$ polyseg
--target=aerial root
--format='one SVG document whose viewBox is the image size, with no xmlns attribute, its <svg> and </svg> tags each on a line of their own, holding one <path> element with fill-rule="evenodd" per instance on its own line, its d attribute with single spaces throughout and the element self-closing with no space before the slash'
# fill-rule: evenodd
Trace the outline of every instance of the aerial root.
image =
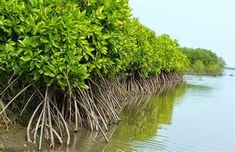
<svg viewBox="0 0 235 152">
<path fill-rule="evenodd" d="M 29 120 L 27 128 L 27 142 L 38 143 L 39 150 L 41 150 L 44 139 L 50 141 L 50 146 L 54 148 L 57 143 L 69 145 L 70 141 L 70 130 L 72 127 L 74 132 L 78 132 L 81 127 L 89 128 L 92 131 L 100 131 L 103 135 L 106 141 L 108 141 L 110 136 L 108 132 L 112 124 L 117 124 L 120 120 L 118 115 L 124 106 L 132 107 L 144 104 L 155 94 L 159 94 L 170 87 L 175 85 L 181 82 L 182 77 L 176 73 L 172 74 L 167 74 L 163 73 L 157 77 L 153 77 L 145 78 L 140 75 L 136 77 L 132 75 L 126 79 L 116 78 L 112 80 L 104 80 L 98 83 L 97 83 L 89 79 L 87 83 L 90 89 L 86 90 L 82 90 L 77 84 L 76 90 L 71 90 L 69 79 L 67 81 L 69 88 L 65 91 L 58 90 L 58 88 L 52 86 L 39 88 L 34 84 L 29 84 L 21 90 L 9 101 L 5 105 L 0 101 L 0 115 L 1 120 L 7 124 L 10 120 L 6 115 L 5 110 L 19 97 L 27 90 L 31 88 L 31 95 L 29 95 L 20 113 L 21 116 L 27 108 L 32 105 L 36 105 Z M 1 94 L 6 94 L 11 86 L 17 82 L 18 78 L 14 79 L 12 78 L 8 85 Z M 33 100 L 34 104 L 31 104 Z"/>
<path fill-rule="evenodd" d="M 10 130 L 9 129 L 13 124 L 13 123 L 10 119 L 10 117 L 9 119 L 5 111 L 0 115 L 0 133 L 3 132 Z M 0 111 L 4 106 L 1 100 L 0 101 Z"/>
<path fill-rule="evenodd" d="M 61 145 L 62 143 L 63 145 L 64 129 L 67 137 L 67 145 L 69 145 L 70 139 L 70 135 L 69 131 L 68 126 L 64 118 L 51 97 L 52 95 L 52 91 L 49 91 L 49 89 L 47 86 L 44 97 L 40 91 L 38 91 L 39 96 L 42 100 L 41 101 L 36 108 L 33 113 L 28 124 L 27 131 L 27 141 L 30 142 L 36 143 L 38 138 L 39 150 L 43 149 L 42 148 L 43 137 L 49 140 L 50 140 L 50 147 L 54 147 L 55 145 L 55 140 L 57 139 Z M 36 123 L 34 127 L 32 123 L 35 119 Z M 31 137 L 33 134 L 33 142 Z M 40 115 L 37 117 L 38 113 Z"/>
</svg>

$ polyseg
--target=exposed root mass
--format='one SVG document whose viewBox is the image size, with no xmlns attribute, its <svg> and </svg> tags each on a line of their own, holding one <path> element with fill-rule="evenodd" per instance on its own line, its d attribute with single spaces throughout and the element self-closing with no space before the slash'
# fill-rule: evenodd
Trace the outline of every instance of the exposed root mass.
<svg viewBox="0 0 235 152">
<path fill-rule="evenodd" d="M 23 100 L 28 101 L 23 103 L 19 104 L 19 115 L 22 115 L 27 107 L 34 108 L 31 112 L 31 116 L 28 123 L 27 130 L 27 142 L 38 143 L 39 150 L 41 150 L 44 139 L 50 142 L 50 146 L 54 148 L 57 143 L 69 145 L 70 141 L 70 131 L 78 132 L 81 127 L 89 128 L 92 131 L 101 131 L 107 142 L 108 140 L 108 136 L 107 132 L 111 124 L 116 124 L 120 121 L 119 114 L 122 109 L 122 107 L 128 104 L 128 106 L 141 104 L 145 101 L 148 100 L 151 95 L 160 93 L 168 88 L 181 82 L 182 78 L 179 74 L 175 73 L 166 74 L 162 73 L 159 77 L 150 77 L 146 79 L 140 76 L 137 79 L 134 75 L 124 79 L 117 78 L 113 80 L 104 80 L 101 82 L 95 82 L 91 80 L 86 81 L 90 89 L 86 90 L 83 90 L 77 86 L 77 90 L 72 90 L 69 87 L 67 91 L 59 90 L 56 86 L 38 87 L 34 84 L 28 84 L 14 96 L 10 99 L 3 98 L 5 102 L 0 100 L 0 124 L 6 126 L 10 124 L 10 120 L 6 114 L 6 109 L 14 107 L 13 102 L 17 103 Z M 9 89 L 14 83 L 15 78 L 3 91 L 1 95 L 9 94 Z M 30 95 L 25 95 L 26 92 L 31 93 Z"/>
</svg>

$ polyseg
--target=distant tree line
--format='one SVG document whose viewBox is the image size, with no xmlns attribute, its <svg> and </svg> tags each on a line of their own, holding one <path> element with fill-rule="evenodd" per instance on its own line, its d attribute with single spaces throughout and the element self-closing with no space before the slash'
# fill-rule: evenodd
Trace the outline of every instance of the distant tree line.
<svg viewBox="0 0 235 152">
<path fill-rule="evenodd" d="M 189 73 L 198 74 L 217 75 L 221 75 L 226 64 L 224 60 L 220 57 L 219 57 L 214 53 L 210 50 L 199 48 L 188 48 L 184 47 L 180 49 L 181 51 L 182 52 L 187 56 L 190 63 L 188 71 Z"/>
</svg>

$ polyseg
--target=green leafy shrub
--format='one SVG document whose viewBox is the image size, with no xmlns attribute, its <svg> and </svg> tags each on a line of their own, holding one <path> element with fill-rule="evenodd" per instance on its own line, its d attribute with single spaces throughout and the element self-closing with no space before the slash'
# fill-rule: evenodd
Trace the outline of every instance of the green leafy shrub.
<svg viewBox="0 0 235 152">
<path fill-rule="evenodd" d="M 30 1 L 2 0 L 0 7 L 0 66 L 2 70 L 5 69 L 7 73 L 14 73 L 14 75 L 24 75 L 28 81 L 39 81 L 47 85 L 54 83 L 64 89 L 68 84 L 68 80 L 74 87 L 76 83 L 82 88 L 87 88 L 85 81 L 88 77 L 95 79 L 103 77 L 110 78 L 121 74 L 128 75 L 137 71 L 146 77 L 151 74 L 156 75 L 161 73 L 161 71 L 183 71 L 186 59 L 178 52 L 179 44 L 166 35 L 158 36 L 151 30 L 143 25 L 136 19 L 130 19 L 130 9 L 127 0 L 115 1 L 82 1 L 80 2 L 59 0 L 40 1 L 34 0 Z"/>
<path fill-rule="evenodd" d="M 203 73 L 205 70 L 205 66 L 202 61 L 198 60 L 196 60 L 196 61 L 193 65 L 192 67 L 193 71 L 194 71 L 199 74 L 203 74 Z"/>
<path fill-rule="evenodd" d="M 1 19 L 0 30 L 1 35 L 0 40 L 0 66 L 7 70 L 7 72 L 12 72 L 16 75 L 23 75 L 35 81 L 41 79 L 48 85 L 55 81 L 62 87 L 67 86 L 66 77 L 69 77 L 69 81 L 78 83 L 81 87 L 85 87 L 84 79 L 88 78 L 89 74 L 87 71 L 87 65 L 82 63 L 83 58 L 86 58 L 93 50 L 86 39 L 90 32 L 87 28 L 91 22 L 85 17 L 85 12 L 81 12 L 77 5 L 74 3 L 62 1 L 55 2 L 55 1 L 16 1 L 13 0 L 9 1 L 1 1 L 0 10 Z"/>
<path fill-rule="evenodd" d="M 75 126 L 75 131 L 78 131 L 78 126 L 85 126 L 91 129 L 101 130 L 107 140 L 103 127 L 107 130 L 107 126 L 113 122 L 117 123 L 119 119 L 117 115 L 121 104 L 118 103 L 118 98 L 123 103 L 130 95 L 126 93 L 132 88 L 143 91 L 156 92 L 154 89 L 150 89 L 148 81 L 152 81 L 158 84 L 158 75 L 166 75 L 163 82 L 175 79 L 180 79 L 178 73 L 185 71 L 188 65 L 188 61 L 185 55 L 179 51 L 179 44 L 168 35 L 158 35 L 153 31 L 139 22 L 139 20 L 131 17 L 131 10 L 128 4 L 128 0 L 69 0 L 0 0 L 0 97 L 4 107 L 0 109 L 0 115 L 1 117 L 7 108 L 24 118 L 24 120 L 29 120 L 27 131 L 27 141 L 32 142 L 32 133 L 35 143 L 39 134 L 39 149 L 41 149 L 42 142 L 42 138 L 50 132 L 49 136 L 52 148 L 55 144 L 55 137 L 62 145 L 63 141 L 62 137 L 66 137 L 68 146 L 70 139 L 69 125 L 73 122 Z M 143 78 L 141 82 L 147 82 L 143 84 L 138 82 L 138 78 Z M 164 74 L 173 72 L 174 74 L 170 76 Z M 133 84 L 126 82 L 130 80 Z M 14 106 L 11 104 L 15 102 Z"/>
<path fill-rule="evenodd" d="M 216 54 L 209 50 L 198 48 L 195 49 L 191 48 L 185 48 L 185 47 L 180 49 L 182 53 L 183 53 L 188 57 L 190 64 L 189 72 L 194 73 L 204 74 L 219 75 L 222 73 L 225 66 L 225 62 L 222 58 L 217 56 Z"/>
</svg>

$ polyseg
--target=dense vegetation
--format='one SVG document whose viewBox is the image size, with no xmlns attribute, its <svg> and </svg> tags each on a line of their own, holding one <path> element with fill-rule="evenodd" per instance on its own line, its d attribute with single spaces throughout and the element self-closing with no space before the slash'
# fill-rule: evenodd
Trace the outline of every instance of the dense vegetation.
<svg viewBox="0 0 235 152">
<path fill-rule="evenodd" d="M 55 84 L 63 88 L 68 87 L 67 78 L 73 87 L 76 83 L 80 87 L 86 88 L 84 80 L 88 78 L 107 77 L 113 78 L 113 76 L 131 74 L 135 72 L 139 72 L 145 76 L 153 75 L 157 75 L 164 71 L 170 72 L 175 71 L 180 72 L 185 69 L 186 57 L 181 54 L 178 50 L 179 46 L 177 42 L 166 35 L 158 36 L 152 31 L 143 25 L 136 19 L 130 19 L 130 10 L 126 0 L 118 1 L 86 1 L 82 2 L 59 0 L 40 1 L 32 0 L 28 2 L 15 0 L 6 1 L 2 0 L 0 7 L 1 18 L 0 27 L 0 63 L 1 71 L 10 75 L 14 74 L 16 76 L 23 75 L 28 82 L 39 81 L 41 85 L 48 85 Z"/>
<path fill-rule="evenodd" d="M 173 39 L 168 35 L 158 35 L 150 29 L 139 22 L 138 19 L 131 17 L 131 11 L 128 4 L 128 0 L 83 0 L 79 1 L 75 0 L 31 0 L 27 1 L 23 0 L 0 0 L 0 7 L 0 106 L 0 117 L 4 117 L 4 123 L 8 123 L 6 112 L 13 111 L 14 115 L 21 116 L 20 120 L 16 117 L 17 121 L 29 121 L 27 133 L 27 138 L 29 142 L 36 142 L 39 134 L 39 147 L 41 150 L 42 137 L 44 136 L 51 141 L 51 146 L 54 147 L 54 137 L 61 143 L 63 135 L 62 130 L 65 130 L 68 145 L 70 140 L 69 131 L 71 126 L 75 125 L 76 132 L 78 125 L 91 128 L 91 130 L 99 128 L 102 131 L 101 121 L 105 129 L 111 120 L 118 120 L 115 110 L 119 105 L 109 91 L 100 91 L 102 84 L 108 80 L 111 81 L 118 78 L 122 80 L 132 77 L 136 79 L 147 79 L 152 77 L 156 77 L 163 73 L 180 73 L 186 70 L 188 66 L 188 61 L 186 56 L 179 51 L 179 45 L 177 41 Z M 95 96 L 98 91 L 101 95 Z M 32 134 L 34 140 L 31 140 Z"/>
<path fill-rule="evenodd" d="M 219 58 L 216 54 L 209 50 L 198 48 L 195 49 L 191 48 L 185 48 L 185 47 L 180 49 L 188 58 L 190 63 L 190 67 L 188 71 L 188 72 L 196 74 L 201 74 L 214 75 L 218 75 L 222 74 L 225 64 L 224 60 L 220 57 Z"/>
</svg>

